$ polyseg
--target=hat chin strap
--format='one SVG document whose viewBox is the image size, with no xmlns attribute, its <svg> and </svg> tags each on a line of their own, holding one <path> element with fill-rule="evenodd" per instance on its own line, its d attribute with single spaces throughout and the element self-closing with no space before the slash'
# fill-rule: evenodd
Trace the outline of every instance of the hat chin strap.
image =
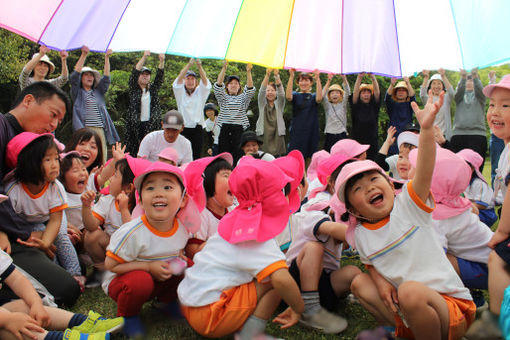
<svg viewBox="0 0 510 340">
<path fill-rule="evenodd" d="M 357 215 L 349 209 L 346 211 L 351 215 L 355 217 L 357 219 L 362 221 L 366 221 L 370 223 L 374 223 L 378 221 L 379 220 L 369 219 L 360 215 Z"/>
</svg>

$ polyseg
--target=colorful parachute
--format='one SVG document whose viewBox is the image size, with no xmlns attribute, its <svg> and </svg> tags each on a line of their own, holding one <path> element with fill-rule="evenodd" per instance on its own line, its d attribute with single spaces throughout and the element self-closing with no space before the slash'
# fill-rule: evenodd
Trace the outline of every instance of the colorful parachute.
<svg viewBox="0 0 510 340">
<path fill-rule="evenodd" d="M 424 68 L 431 69 L 444 68 L 451 69 L 484 67 L 505 62 L 510 58 L 510 35 L 506 23 L 510 17 L 510 1 L 502 0 L 85 0 L 0 0 L 0 26 L 34 41 L 56 49 L 72 50 L 85 45 L 96 51 L 104 51 L 108 48 L 118 51 L 150 50 L 154 52 L 201 58 L 212 58 L 251 63 L 273 68 L 295 68 L 301 70 L 318 69 L 325 72 L 344 73 L 370 72 L 394 76 L 409 75 Z"/>
</svg>

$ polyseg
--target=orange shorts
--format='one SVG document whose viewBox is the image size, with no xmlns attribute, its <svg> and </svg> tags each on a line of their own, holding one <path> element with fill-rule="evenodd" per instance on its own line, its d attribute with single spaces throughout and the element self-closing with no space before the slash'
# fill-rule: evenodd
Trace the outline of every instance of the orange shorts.
<svg viewBox="0 0 510 340">
<path fill-rule="evenodd" d="M 456 298 L 441 294 L 441 295 L 446 301 L 449 313 L 449 323 L 448 340 L 454 340 L 461 339 L 463 335 L 464 335 L 475 318 L 476 306 L 473 301 Z M 396 326 L 395 337 L 402 337 L 408 339 L 414 339 L 414 336 L 411 330 L 404 325 L 399 315 L 395 316 Z"/>
<path fill-rule="evenodd" d="M 254 281 L 230 289 L 222 292 L 219 300 L 211 304 L 198 307 L 182 306 L 182 312 L 184 316 L 193 329 L 200 334 L 207 337 L 222 337 L 232 333 L 240 329 L 248 318 L 253 312 L 257 304 L 257 295 Z"/>
</svg>

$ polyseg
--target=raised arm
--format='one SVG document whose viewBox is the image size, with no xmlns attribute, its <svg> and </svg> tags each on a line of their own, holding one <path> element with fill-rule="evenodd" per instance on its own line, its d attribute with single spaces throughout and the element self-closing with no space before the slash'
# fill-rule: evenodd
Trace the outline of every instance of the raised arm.
<svg viewBox="0 0 510 340">
<path fill-rule="evenodd" d="M 320 72 L 316 69 L 315 68 L 314 72 L 316 83 L 316 101 L 317 103 L 321 103 L 323 98 L 322 87 L 321 81 L 320 78 Z"/>
<path fill-rule="evenodd" d="M 228 61 L 224 59 L 222 68 L 219 74 L 218 75 L 216 83 L 219 85 L 217 86 L 223 86 L 224 78 L 225 78 L 226 70 L 228 65 Z"/>
<path fill-rule="evenodd" d="M 65 77 L 66 81 L 69 76 L 69 72 L 67 62 L 68 52 L 66 51 L 60 51 L 61 60 L 62 70 L 62 76 Z"/>
<path fill-rule="evenodd" d="M 353 104 L 357 104 L 359 97 L 360 92 L 359 90 L 364 73 L 359 73 L 357 76 L 355 84 L 353 93 L 352 102 Z"/>
<path fill-rule="evenodd" d="M 288 82 L 286 88 L 286 95 L 285 93 L 286 98 L 288 101 L 292 101 L 293 97 L 293 86 L 295 73 L 295 69 L 291 68 L 289 71 L 289 77 Z"/>
<path fill-rule="evenodd" d="M 144 65 L 149 55 L 150 57 L 151 52 L 149 50 L 145 50 L 143 55 L 135 66 L 136 70 L 140 71 Z"/>
<path fill-rule="evenodd" d="M 441 67 L 438 71 L 438 72 L 441 76 L 441 78 L 445 86 L 445 90 L 448 91 L 448 90 L 453 88 L 446 75 L 446 71 L 442 68 Z"/>
<path fill-rule="evenodd" d="M 322 93 L 323 97 L 327 96 L 327 92 L 329 88 L 331 81 L 334 75 L 333 73 L 328 73 L 327 81 L 323 88 L 323 89 Z"/>
<path fill-rule="evenodd" d="M 483 86 L 478 73 L 478 69 L 476 68 L 475 68 L 471 70 L 471 72 L 473 81 L 474 89 L 475 94 L 478 101 L 483 105 L 485 104 L 486 98 L 484 94 L 483 93 Z"/>
<path fill-rule="evenodd" d="M 421 86 L 426 89 L 428 82 L 430 78 L 430 71 L 425 69 L 423 71 L 422 69 L 423 81 Z"/>
<path fill-rule="evenodd" d="M 186 73 L 194 63 L 194 59 L 192 58 L 190 58 L 189 62 L 182 68 L 177 78 L 177 84 L 182 84 L 184 80 Z"/>
<path fill-rule="evenodd" d="M 272 69 L 268 68 L 266 68 L 266 70 L 265 75 L 261 84 L 261 88 L 262 86 L 267 87 L 269 80 L 270 75 L 272 71 Z"/>
<path fill-rule="evenodd" d="M 76 64 L 75 65 L 74 70 L 80 74 L 83 67 L 87 56 L 89 52 L 89 48 L 86 46 L 82 46 L 81 50 L 81 54 Z"/>
<path fill-rule="evenodd" d="M 429 93 L 429 98 L 423 109 L 421 111 L 415 101 L 411 105 L 421 127 L 420 131 L 418 152 L 415 175 L 413 181 L 413 188 L 415 192 L 422 201 L 425 202 L 429 196 L 432 177 L 435 164 L 436 150 L 434 131 L 434 121 L 437 113 L 443 104 L 444 96 L 444 91 L 442 91 L 438 101 L 434 104 L 431 93 Z"/>
<path fill-rule="evenodd" d="M 247 80 L 247 87 L 249 88 L 253 88 L 253 80 L 251 71 L 253 66 L 251 65 L 253 64 L 249 63 L 247 65 L 246 63 Z"/>
<path fill-rule="evenodd" d="M 46 53 L 50 51 L 50 49 L 44 45 L 40 45 L 39 51 L 40 52 L 36 55 L 29 61 L 27 63 L 24 67 L 24 71 L 30 74 L 43 56 L 47 54 Z"/>
<path fill-rule="evenodd" d="M 270 68 L 266 68 L 266 72 L 260 87 L 258 94 L 258 100 L 259 114 L 261 114 L 260 112 L 264 109 L 265 105 L 265 96 L 267 87 L 269 80 L 270 75 L 272 71 Z"/>
<path fill-rule="evenodd" d="M 387 94 L 390 96 L 392 95 L 394 88 L 394 86 L 397 80 L 396 78 L 392 77 L 390 83 L 390 85 L 387 90 Z"/>
<path fill-rule="evenodd" d="M 374 91 L 374 100 L 378 103 L 380 100 L 380 90 L 378 82 L 376 76 L 372 73 L 370 73 L 370 76 L 372 80 L 372 83 Z"/>
<path fill-rule="evenodd" d="M 110 56 L 112 55 L 113 51 L 110 49 L 108 49 L 105 54 L 104 72 L 104 76 L 110 77 Z"/>
<path fill-rule="evenodd" d="M 195 59 L 195 62 L 199 71 L 200 78 L 202 83 L 204 87 L 208 85 L 208 79 L 205 71 L 202 66 L 202 63 L 200 59 Z"/>
<path fill-rule="evenodd" d="M 460 80 L 457 86 L 457 87 L 455 95 L 455 99 L 456 103 L 458 103 L 462 101 L 465 93 L 466 82 L 467 78 L 467 72 L 463 69 L 461 69 L 460 72 Z"/>
<path fill-rule="evenodd" d="M 408 91 L 408 96 L 410 97 L 415 96 L 415 92 L 410 82 L 409 77 L 405 77 L 403 78 L 406 83 Z"/>
</svg>

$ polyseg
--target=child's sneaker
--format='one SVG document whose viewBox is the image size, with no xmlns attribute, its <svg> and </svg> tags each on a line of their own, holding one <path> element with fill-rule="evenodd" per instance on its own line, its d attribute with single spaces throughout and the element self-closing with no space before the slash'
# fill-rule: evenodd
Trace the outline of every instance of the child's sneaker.
<svg viewBox="0 0 510 340">
<path fill-rule="evenodd" d="M 89 334 L 85 334 L 77 330 L 73 329 L 66 329 L 63 336 L 63 340 L 109 340 L 110 338 L 110 334 L 105 332 L 99 333 Z"/>
<path fill-rule="evenodd" d="M 72 328 L 74 330 L 84 333 L 89 334 L 101 332 L 111 333 L 115 332 L 119 330 L 123 327 L 124 323 L 124 318 L 120 317 L 109 319 L 105 318 L 98 313 L 92 312 L 94 311 L 89 311 L 87 319 L 81 324 Z"/>
<path fill-rule="evenodd" d="M 123 332 L 129 339 L 144 339 L 145 333 L 145 329 L 141 320 L 139 316 L 137 315 L 138 316 L 126 317 L 125 319 L 125 323 L 124 327 Z"/>
<path fill-rule="evenodd" d="M 87 280 L 85 284 L 85 288 L 94 288 L 99 287 L 102 285 L 104 278 L 104 273 L 106 272 L 100 271 L 95 269 L 92 274 L 88 277 L 87 276 Z"/>
<path fill-rule="evenodd" d="M 475 321 L 468 330 L 464 337 L 465 339 L 470 340 L 503 340 L 503 336 L 498 324 L 497 317 L 487 310 L 481 314 L 481 318 Z"/>
<path fill-rule="evenodd" d="M 311 315 L 302 315 L 299 322 L 309 327 L 314 328 L 323 332 L 327 334 L 336 334 L 344 331 L 348 325 L 347 320 L 339 316 L 329 312 L 321 307 L 320 311 Z"/>
</svg>

